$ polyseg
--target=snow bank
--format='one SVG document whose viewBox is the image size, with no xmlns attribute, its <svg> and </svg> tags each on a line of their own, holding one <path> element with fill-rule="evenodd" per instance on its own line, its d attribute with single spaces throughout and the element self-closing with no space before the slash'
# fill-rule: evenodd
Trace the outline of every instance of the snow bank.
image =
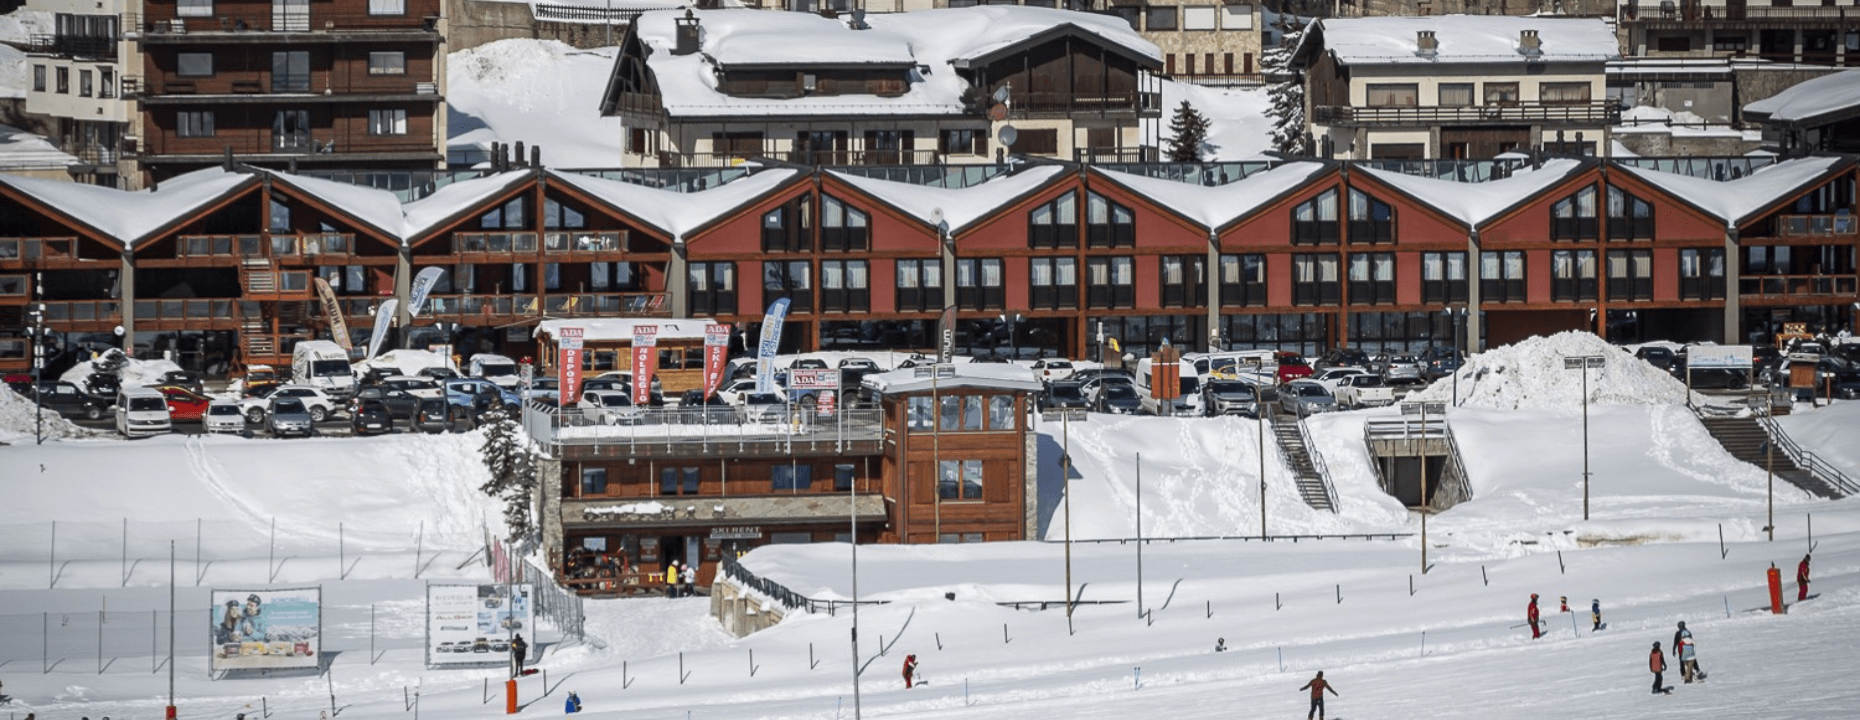
<svg viewBox="0 0 1860 720">
<path fill-rule="evenodd" d="M 1687 390 L 1682 382 L 1593 334 L 1579 331 L 1569 331 L 1546 337 L 1538 336 L 1472 356 L 1458 373 L 1458 406 L 1504 410 L 1579 408 L 1583 403 L 1583 371 L 1564 370 L 1563 358 L 1575 356 L 1603 356 L 1604 366 L 1587 371 L 1588 404 L 1658 405 L 1687 403 Z M 1455 381 L 1450 377 L 1439 381 L 1408 399 L 1454 403 Z"/>
<path fill-rule="evenodd" d="M 1249 159 L 1273 150 L 1271 135 L 1273 120 L 1270 114 L 1271 102 L 1265 87 L 1241 88 L 1216 88 L 1165 80 L 1160 82 L 1165 118 L 1172 118 L 1180 103 L 1185 100 L 1208 120 L 1209 126 L 1203 158 L 1208 161 L 1229 161 Z M 1163 143 L 1173 143 L 1173 134 L 1162 138 Z M 1169 133 L 1166 122 L 1161 132 Z"/>
<path fill-rule="evenodd" d="M 447 71 L 448 147 L 488 151 L 492 142 L 517 143 L 543 148 L 543 161 L 551 167 L 618 167 L 621 163 L 623 129 L 620 117 L 601 117 L 598 108 L 598 91 L 605 86 L 614 61 L 614 48 L 579 50 L 555 40 L 507 39 L 449 54 Z"/>
<path fill-rule="evenodd" d="M 60 380 L 73 383 L 81 389 L 85 387 L 90 374 L 110 365 L 112 357 L 119 358 L 116 362 L 124 363 L 118 372 L 123 387 L 139 387 L 161 383 L 167 372 L 183 370 L 178 364 L 165 359 L 149 360 L 139 360 L 123 358 L 120 351 L 112 350 L 102 356 L 78 363 L 61 375 Z"/>
<path fill-rule="evenodd" d="M 23 440 L 29 443 L 33 441 L 38 424 L 35 420 L 36 405 L 28 398 L 5 388 L 0 388 L 0 444 Z M 45 409 L 42 416 L 44 436 L 49 439 L 91 437 L 96 432 L 77 426 L 51 409 Z M 0 475 L 6 475 L 25 466 L 13 466 L 0 463 L 0 468 L 7 468 Z"/>
<path fill-rule="evenodd" d="M 1794 405 L 1797 410 L 1788 415 L 1775 418 L 1786 434 L 1805 451 L 1813 453 L 1851 477 L 1860 479 L 1860 443 L 1854 443 L 1854 428 L 1860 427 L 1860 402 L 1837 401 L 1833 405 L 1815 409 L 1804 403 Z"/>
<path fill-rule="evenodd" d="M 427 368 L 445 368 L 458 371 L 449 356 L 435 351 L 415 349 L 396 349 L 383 352 L 372 359 L 355 363 L 354 367 L 358 375 L 377 368 L 390 368 L 402 375 L 414 375 Z"/>
</svg>

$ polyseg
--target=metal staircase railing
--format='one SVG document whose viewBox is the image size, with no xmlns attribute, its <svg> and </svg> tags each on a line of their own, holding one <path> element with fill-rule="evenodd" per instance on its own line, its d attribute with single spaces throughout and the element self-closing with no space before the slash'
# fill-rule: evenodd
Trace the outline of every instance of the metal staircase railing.
<svg viewBox="0 0 1860 720">
<path fill-rule="evenodd" d="M 1781 450 L 1799 467 L 1809 472 L 1845 497 L 1860 494 L 1860 484 L 1813 452 L 1803 449 L 1792 440 L 1771 415 L 1756 415 L 1757 422 L 1761 425 L 1776 448 Z"/>
<path fill-rule="evenodd" d="M 1301 441 L 1305 448 L 1305 452 L 1312 466 L 1316 471 L 1318 480 L 1321 484 L 1325 493 L 1331 512 L 1338 513 L 1340 503 L 1332 481 L 1331 476 L 1322 454 L 1316 447 L 1304 418 L 1299 418 L 1296 422 Z"/>
</svg>

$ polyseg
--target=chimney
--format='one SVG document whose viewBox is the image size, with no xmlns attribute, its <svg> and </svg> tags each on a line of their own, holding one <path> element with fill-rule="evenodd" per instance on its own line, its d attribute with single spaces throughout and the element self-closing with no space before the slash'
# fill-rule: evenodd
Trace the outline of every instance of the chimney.
<svg viewBox="0 0 1860 720">
<path fill-rule="evenodd" d="M 229 145 L 224 148 L 224 156 L 222 165 L 222 169 L 227 172 L 231 172 L 235 170 L 235 164 L 233 148 Z"/>
<path fill-rule="evenodd" d="M 1525 29 L 1520 31 L 1520 41 L 1518 52 L 1523 55 L 1534 58 L 1542 56 L 1541 41 L 1538 35 L 1538 31 L 1533 29 Z"/>
<path fill-rule="evenodd" d="M 692 10 L 687 8 L 684 18 L 676 18 L 675 46 L 672 55 L 689 55 L 698 52 L 700 46 L 699 23 Z"/>
<path fill-rule="evenodd" d="M 542 168 L 542 152 L 540 146 L 532 146 L 530 149 L 530 166 L 537 168 Z"/>
<path fill-rule="evenodd" d="M 1421 57 L 1431 59 L 1436 57 L 1438 45 L 1434 30 L 1418 30 L 1417 35 L 1417 49 L 1416 54 Z"/>
<path fill-rule="evenodd" d="M 514 167 L 524 167 L 525 153 L 525 147 L 524 142 L 519 140 L 514 145 L 512 160 L 511 165 Z"/>
</svg>

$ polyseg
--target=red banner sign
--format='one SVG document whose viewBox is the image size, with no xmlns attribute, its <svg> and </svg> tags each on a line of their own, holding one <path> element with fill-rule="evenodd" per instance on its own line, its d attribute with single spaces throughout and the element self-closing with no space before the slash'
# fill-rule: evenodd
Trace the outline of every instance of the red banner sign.
<svg viewBox="0 0 1860 720">
<path fill-rule="evenodd" d="M 657 325 L 635 325 L 634 330 L 632 352 L 633 401 L 636 406 L 645 406 L 649 404 L 652 378 L 656 362 L 656 341 L 658 330 Z"/>
<path fill-rule="evenodd" d="M 560 402 L 563 407 L 569 407 L 579 399 L 579 386 L 581 379 L 581 359 L 584 329 L 579 327 L 564 327 L 559 329 L 557 338 L 558 346 L 558 376 L 560 396 Z"/>
<path fill-rule="evenodd" d="M 704 395 L 707 402 L 723 381 L 723 372 L 726 366 L 728 341 L 731 333 L 730 325 L 711 324 L 706 326 L 705 334 L 704 387 Z"/>
</svg>

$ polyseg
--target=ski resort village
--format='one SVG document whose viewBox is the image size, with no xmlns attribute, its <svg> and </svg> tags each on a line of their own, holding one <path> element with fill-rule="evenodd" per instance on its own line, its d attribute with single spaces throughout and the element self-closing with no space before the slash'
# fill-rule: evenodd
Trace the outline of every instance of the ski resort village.
<svg viewBox="0 0 1860 720">
<path fill-rule="evenodd" d="M 1338 720 L 1837 719 L 1860 717 L 1852 644 L 1860 619 L 1860 68 L 1860 4 L 1752 0 L 270 0 L 0 0 L 0 676 L 0 720 L 320 720 L 587 716 L 617 720 L 1297 718 Z"/>
</svg>

